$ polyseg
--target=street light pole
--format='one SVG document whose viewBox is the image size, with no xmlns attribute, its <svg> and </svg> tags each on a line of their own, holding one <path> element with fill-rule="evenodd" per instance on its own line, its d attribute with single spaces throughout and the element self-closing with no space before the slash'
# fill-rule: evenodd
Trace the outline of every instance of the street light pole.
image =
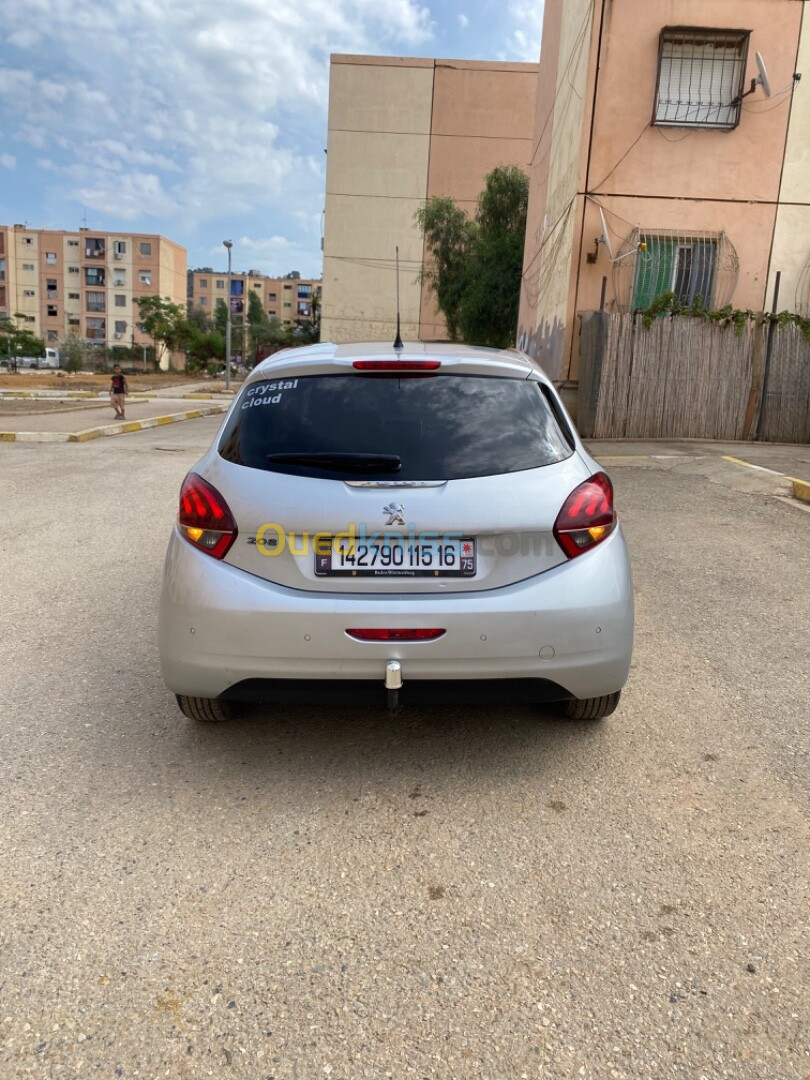
<svg viewBox="0 0 810 1080">
<path fill-rule="evenodd" d="M 232 331 L 231 310 L 231 267 L 232 241 L 228 240 L 222 242 L 228 251 L 227 294 L 226 302 L 227 306 L 226 323 L 226 354 L 225 377 L 225 389 L 228 393 L 230 389 L 231 359 L 231 335 Z"/>
</svg>

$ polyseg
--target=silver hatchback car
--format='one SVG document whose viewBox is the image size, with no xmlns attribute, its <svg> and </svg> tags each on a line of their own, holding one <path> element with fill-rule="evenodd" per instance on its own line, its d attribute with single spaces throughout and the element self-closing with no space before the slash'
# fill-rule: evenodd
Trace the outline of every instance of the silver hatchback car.
<svg viewBox="0 0 810 1080">
<path fill-rule="evenodd" d="M 614 711 L 629 671 L 633 633 L 633 594 L 625 542 L 615 513 L 611 482 L 581 443 L 550 381 L 522 353 L 449 345 L 319 345 L 280 352 L 253 371 L 234 400 L 214 443 L 182 483 L 178 518 L 167 551 L 161 601 L 159 641 L 163 676 L 185 716 L 198 721 L 226 720 L 238 702 L 497 702 L 550 703 L 564 717 L 598 720 Z"/>
</svg>

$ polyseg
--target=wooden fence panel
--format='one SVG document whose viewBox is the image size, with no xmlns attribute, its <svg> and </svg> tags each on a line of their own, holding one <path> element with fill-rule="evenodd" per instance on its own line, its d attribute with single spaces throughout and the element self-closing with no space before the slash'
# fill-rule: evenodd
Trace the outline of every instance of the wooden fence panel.
<svg viewBox="0 0 810 1080">
<path fill-rule="evenodd" d="M 800 329 L 792 323 L 784 326 L 774 326 L 771 331 L 774 335 L 766 389 L 763 400 L 760 436 L 763 440 L 778 442 L 799 443 L 810 443 L 810 343 L 803 336 Z"/>
<path fill-rule="evenodd" d="M 658 318 L 646 329 L 640 316 L 614 315 L 608 329 L 594 429 L 595 438 L 698 438 L 734 440 L 742 439 L 745 413 L 751 389 L 754 331 L 749 325 L 741 335 L 700 318 Z M 779 426 L 795 429 L 798 400 L 781 389 L 785 380 L 795 379 L 798 361 L 792 361 L 786 366 L 773 367 L 773 393 L 779 404 Z"/>
</svg>

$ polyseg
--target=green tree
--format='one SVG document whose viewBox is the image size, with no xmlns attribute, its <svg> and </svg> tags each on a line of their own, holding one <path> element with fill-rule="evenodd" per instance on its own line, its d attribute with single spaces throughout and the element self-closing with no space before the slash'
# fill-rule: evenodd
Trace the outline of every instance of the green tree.
<svg viewBox="0 0 810 1080">
<path fill-rule="evenodd" d="M 217 298 L 214 311 L 213 318 L 214 329 L 224 336 L 226 332 L 227 322 L 227 306 L 223 298 Z"/>
<path fill-rule="evenodd" d="M 208 313 L 201 308 L 195 308 L 190 305 L 188 313 L 187 320 L 190 325 L 195 327 L 202 333 L 209 333 L 212 327 L 212 321 Z"/>
<path fill-rule="evenodd" d="M 432 264 L 421 271 L 420 278 L 430 284 L 435 295 L 437 308 L 444 314 L 449 338 L 452 342 L 458 340 L 461 304 L 465 289 L 465 280 L 469 253 L 474 234 L 474 225 L 450 197 L 436 197 L 428 200 L 425 206 L 416 211 L 416 221 L 424 236 L 427 247 L 432 257 Z"/>
<path fill-rule="evenodd" d="M 86 364 L 86 347 L 85 343 L 75 331 L 71 331 L 64 340 L 61 347 L 61 352 L 64 369 L 70 372 L 78 372 Z"/>
<path fill-rule="evenodd" d="M 277 316 L 268 316 L 264 309 L 259 296 L 252 292 L 249 297 L 247 318 L 253 347 L 254 356 L 259 347 L 268 344 L 289 344 L 292 339 L 290 329 L 285 329 Z"/>
<path fill-rule="evenodd" d="M 423 233 L 433 262 L 423 270 L 422 278 L 430 283 L 436 298 L 437 309 L 444 314 L 450 339 L 506 347 L 514 343 L 516 337 L 528 199 L 528 177 L 518 167 L 498 167 L 486 176 L 484 189 L 479 197 L 475 219 L 471 221 L 449 197 L 433 197 L 416 214 L 416 221 Z"/>
<path fill-rule="evenodd" d="M 192 338 L 192 330 L 182 307 L 169 298 L 155 295 L 137 298 L 140 318 L 138 328 L 149 335 L 154 343 L 156 360 L 159 366 L 164 353 L 184 350 Z"/>
<path fill-rule="evenodd" d="M 18 324 L 26 317 L 21 313 L 15 313 L 13 317 L 5 316 L 0 316 L 0 354 L 5 355 L 11 358 L 23 356 L 43 356 L 45 352 L 45 344 L 43 339 L 37 337 L 24 327 Z"/>
<path fill-rule="evenodd" d="M 186 344 L 186 370 L 192 372 L 208 366 L 214 361 L 217 365 L 225 359 L 225 336 L 214 330 L 205 334 L 195 330 Z"/>
</svg>

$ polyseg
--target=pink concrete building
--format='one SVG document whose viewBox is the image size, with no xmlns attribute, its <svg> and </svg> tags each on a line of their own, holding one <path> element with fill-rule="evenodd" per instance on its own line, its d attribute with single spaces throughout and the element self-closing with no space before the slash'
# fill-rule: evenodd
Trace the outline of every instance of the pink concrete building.
<svg viewBox="0 0 810 1080">
<path fill-rule="evenodd" d="M 531 173 L 530 201 L 519 326 L 520 343 L 560 382 L 578 378 L 577 312 L 599 308 L 603 293 L 607 310 L 633 310 L 669 290 L 686 304 L 700 294 L 708 305 L 765 310 L 771 305 L 776 271 L 781 271 L 780 309 L 807 309 L 810 254 L 810 12 L 807 0 L 565 0 L 546 0 Z M 804 68 L 808 79 L 800 83 L 794 76 Z"/>
<path fill-rule="evenodd" d="M 399 247 L 401 267 L 399 289 L 403 339 L 430 340 L 446 338 L 444 319 L 437 311 L 433 291 L 417 279 L 425 257 L 425 245 L 413 215 L 431 196 L 450 196 L 472 217 L 487 174 L 498 165 L 517 165 L 527 171 L 531 154 L 538 65 L 531 64 L 396 57 L 335 55 L 331 57 L 321 340 L 340 342 L 363 340 L 392 341 L 396 330 L 396 299 L 395 248 Z"/>
</svg>

